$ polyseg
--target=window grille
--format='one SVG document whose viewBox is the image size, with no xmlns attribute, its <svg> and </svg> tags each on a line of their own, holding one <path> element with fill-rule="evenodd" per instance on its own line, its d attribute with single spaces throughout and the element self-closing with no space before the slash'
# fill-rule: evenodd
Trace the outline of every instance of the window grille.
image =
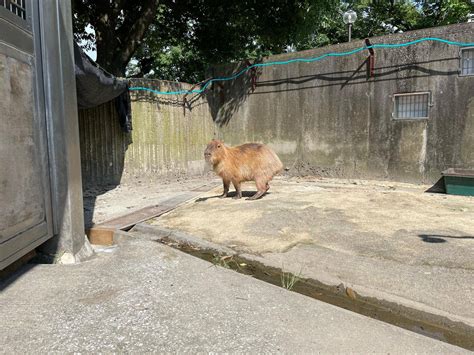
<svg viewBox="0 0 474 355">
<path fill-rule="evenodd" d="M 461 50 L 461 75 L 474 75 L 474 48 L 464 48 L 462 49 Z"/>
<path fill-rule="evenodd" d="M 0 0 L 0 5 L 10 11 L 14 14 L 23 19 L 26 20 L 26 5 L 25 7 L 26 0 Z"/>
<path fill-rule="evenodd" d="M 393 118 L 398 119 L 424 119 L 428 118 L 428 114 L 430 94 L 426 92 L 420 93 L 394 94 L 394 105 Z"/>
</svg>

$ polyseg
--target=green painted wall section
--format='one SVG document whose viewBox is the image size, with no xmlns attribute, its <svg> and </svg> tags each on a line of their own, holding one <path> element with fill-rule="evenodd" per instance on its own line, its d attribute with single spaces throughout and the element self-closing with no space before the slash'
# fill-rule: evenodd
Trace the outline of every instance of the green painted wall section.
<svg viewBox="0 0 474 355">
<path fill-rule="evenodd" d="M 186 173 L 193 174 L 202 173 L 204 168 L 203 153 L 205 146 L 215 133 L 215 127 L 210 115 L 206 99 L 197 97 L 188 97 L 188 101 L 194 100 L 188 105 L 184 106 L 182 97 L 172 97 L 158 96 L 152 93 L 134 92 L 132 103 L 133 120 L 132 143 L 129 147 L 125 159 L 125 171 L 129 174 L 151 174 L 164 175 Z M 173 83 L 161 82 L 154 80 L 148 80 L 142 85 L 163 90 L 172 90 L 177 86 Z M 191 88 L 189 84 L 179 84 L 182 89 Z"/>
<path fill-rule="evenodd" d="M 83 184 L 117 184 L 132 177 L 145 178 L 157 178 L 184 174 L 191 175 L 202 174 L 205 169 L 203 154 L 206 145 L 214 137 L 216 129 L 209 112 L 208 105 L 204 97 L 188 97 L 190 103 L 184 107 L 182 97 L 167 97 L 141 92 L 132 92 L 132 115 L 133 129 L 131 134 L 122 133 L 113 103 L 107 103 L 96 108 L 80 111 L 80 127 Z M 135 84 L 163 90 L 174 90 L 177 86 L 190 89 L 192 85 L 171 83 L 154 80 L 142 80 Z"/>
</svg>

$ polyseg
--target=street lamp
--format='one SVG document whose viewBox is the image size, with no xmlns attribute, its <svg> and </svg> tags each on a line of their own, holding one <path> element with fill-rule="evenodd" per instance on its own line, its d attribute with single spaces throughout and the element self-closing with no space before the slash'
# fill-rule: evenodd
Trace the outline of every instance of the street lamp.
<svg viewBox="0 0 474 355">
<path fill-rule="evenodd" d="M 349 42 L 351 42 L 351 32 L 352 24 L 357 20 L 357 16 L 356 12 L 352 10 L 347 10 L 343 15 L 343 22 L 348 25 L 349 38 Z"/>
</svg>

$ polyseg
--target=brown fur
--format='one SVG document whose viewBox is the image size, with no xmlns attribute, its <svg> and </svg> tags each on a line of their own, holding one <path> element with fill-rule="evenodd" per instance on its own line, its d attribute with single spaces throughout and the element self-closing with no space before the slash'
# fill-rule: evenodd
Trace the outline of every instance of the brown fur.
<svg viewBox="0 0 474 355">
<path fill-rule="evenodd" d="M 229 190 L 230 182 L 234 185 L 236 192 L 235 198 L 241 198 L 242 194 L 240 186 L 242 182 L 249 181 L 255 181 L 257 189 L 257 193 L 248 199 L 257 199 L 264 195 L 269 188 L 268 184 L 276 174 L 282 171 L 283 166 L 277 155 L 268 147 L 262 144 L 256 143 L 249 143 L 234 147 L 225 146 L 223 141 L 217 140 L 212 140 L 208 145 L 204 153 L 206 161 L 212 165 L 214 172 L 223 179 L 224 189 L 224 194 L 220 197 L 226 197 Z"/>
</svg>

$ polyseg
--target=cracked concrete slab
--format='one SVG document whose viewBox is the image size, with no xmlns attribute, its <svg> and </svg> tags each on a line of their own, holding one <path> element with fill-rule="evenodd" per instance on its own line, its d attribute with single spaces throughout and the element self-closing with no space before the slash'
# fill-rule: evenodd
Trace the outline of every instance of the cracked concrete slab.
<svg viewBox="0 0 474 355">
<path fill-rule="evenodd" d="M 133 238 L 121 238 L 120 244 L 110 248 L 97 249 L 97 257 L 81 264 L 69 265 L 31 265 L 0 284 L 0 313 L 2 317 L 0 324 L 0 353 L 77 353 L 118 352 L 133 353 L 156 352 L 214 352 L 361 353 L 469 353 L 463 349 L 332 306 L 211 264 L 175 250 L 144 237 L 137 236 Z"/>
</svg>

